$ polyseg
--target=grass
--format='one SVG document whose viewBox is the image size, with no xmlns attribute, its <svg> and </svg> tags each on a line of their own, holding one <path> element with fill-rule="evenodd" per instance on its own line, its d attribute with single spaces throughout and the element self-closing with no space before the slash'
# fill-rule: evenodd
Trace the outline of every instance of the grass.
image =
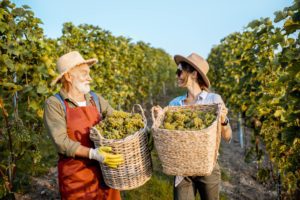
<svg viewBox="0 0 300 200">
<path fill-rule="evenodd" d="M 225 170 L 221 169 L 221 180 L 227 182 L 225 181 L 230 182 L 231 181 L 231 177 L 229 176 Z"/>
<path fill-rule="evenodd" d="M 152 153 L 153 174 L 150 180 L 144 185 L 136 189 L 128 191 L 123 191 L 122 194 L 122 199 L 127 200 L 135 200 L 140 199 L 147 200 L 154 200 L 158 199 L 163 200 L 168 200 L 173 199 L 173 178 L 172 176 L 168 176 L 162 173 L 162 171 L 158 158 L 157 154 L 154 150 Z"/>
<path fill-rule="evenodd" d="M 220 194 L 220 200 L 229 200 L 229 198 L 226 193 L 222 192 Z"/>
</svg>

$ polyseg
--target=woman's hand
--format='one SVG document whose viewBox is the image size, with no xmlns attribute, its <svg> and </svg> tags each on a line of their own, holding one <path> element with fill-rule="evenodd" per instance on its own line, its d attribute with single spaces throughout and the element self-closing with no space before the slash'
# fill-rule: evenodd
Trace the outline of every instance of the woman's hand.
<svg viewBox="0 0 300 200">
<path fill-rule="evenodd" d="M 221 123 L 224 123 L 227 117 L 228 111 L 228 110 L 224 104 L 221 106 L 220 116 L 221 120 Z"/>
<path fill-rule="evenodd" d="M 227 116 L 228 112 L 228 110 L 225 106 L 224 103 L 221 108 L 220 115 L 221 120 L 221 124 L 223 124 L 227 121 L 226 125 L 222 125 L 221 128 L 221 132 L 222 136 L 225 141 L 230 142 L 232 137 L 232 130 L 230 125 L 227 120 L 228 120 Z"/>
<path fill-rule="evenodd" d="M 158 105 L 156 106 L 155 106 L 152 108 L 154 113 L 155 118 L 156 117 L 162 113 L 163 111 L 163 109 Z"/>
</svg>

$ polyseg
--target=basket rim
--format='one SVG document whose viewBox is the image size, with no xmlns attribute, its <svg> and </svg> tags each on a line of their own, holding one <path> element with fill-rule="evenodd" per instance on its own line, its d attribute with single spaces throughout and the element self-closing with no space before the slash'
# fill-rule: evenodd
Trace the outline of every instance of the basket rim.
<svg viewBox="0 0 300 200">
<path fill-rule="evenodd" d="M 96 131 L 100 138 L 100 140 L 104 140 L 108 142 L 118 143 L 122 143 L 126 141 L 128 141 L 134 138 L 138 135 L 146 131 L 147 127 L 147 120 L 143 112 L 142 115 L 141 113 L 143 119 L 144 127 L 140 129 L 134 133 L 127 136 L 123 138 L 119 139 L 108 139 L 102 136 L 102 134 L 94 127 L 96 126 L 93 126 L 89 129 L 93 129 L 91 130 Z M 101 124 L 101 121 L 100 122 Z"/>
<path fill-rule="evenodd" d="M 190 107 L 195 107 L 208 106 L 209 107 L 221 105 L 221 103 L 213 103 L 209 104 L 208 103 L 204 104 L 199 104 L 185 105 L 175 106 L 171 106 L 169 105 L 164 108 L 175 108 Z"/>
<path fill-rule="evenodd" d="M 169 129 L 152 127 L 152 129 L 157 130 L 165 130 L 172 133 L 184 132 L 193 133 L 197 132 L 198 133 L 199 131 L 203 131 L 203 132 L 208 130 L 212 128 L 215 124 L 216 123 L 218 123 L 219 117 L 217 117 L 215 121 L 214 119 L 214 122 L 209 126 L 207 128 L 194 130 L 171 130 Z"/>
<path fill-rule="evenodd" d="M 163 112 L 158 116 L 155 119 L 151 128 L 151 129 L 156 130 L 166 130 L 170 132 L 171 133 L 185 132 L 192 133 L 202 131 L 208 131 L 206 130 L 213 128 L 211 127 L 215 125 L 215 123 L 218 123 L 220 119 L 220 103 L 215 103 L 211 104 L 197 104 L 191 105 L 173 106 L 167 106 L 163 108 Z M 211 123 L 211 125 L 203 129 L 191 130 L 171 130 L 163 128 L 159 128 L 159 126 L 161 123 L 162 122 L 158 123 L 168 110 L 183 109 L 193 108 L 194 107 L 217 107 L 217 116 L 215 120 Z"/>
<path fill-rule="evenodd" d="M 100 132 L 94 127 L 91 127 L 91 129 L 92 129 L 97 132 L 97 133 L 100 137 L 101 140 L 104 140 L 110 142 L 114 142 L 115 144 L 115 142 L 119 143 L 117 142 L 123 143 L 121 142 L 127 141 L 133 138 L 135 138 L 135 136 L 139 134 L 144 132 L 146 130 L 147 126 L 146 123 L 144 127 L 145 128 L 142 128 L 134 133 L 135 134 L 131 134 L 125 137 L 126 138 L 118 139 L 108 139 L 102 136 Z"/>
</svg>

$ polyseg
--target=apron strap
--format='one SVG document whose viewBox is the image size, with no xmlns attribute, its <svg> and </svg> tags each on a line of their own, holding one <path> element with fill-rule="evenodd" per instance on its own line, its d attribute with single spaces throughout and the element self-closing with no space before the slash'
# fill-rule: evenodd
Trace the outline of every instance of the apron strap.
<svg viewBox="0 0 300 200">
<path fill-rule="evenodd" d="M 97 109 L 100 115 L 101 112 L 101 109 L 99 99 L 96 93 L 95 93 L 91 91 L 90 92 L 90 96 L 91 94 L 92 98 L 96 105 Z M 58 99 L 63 107 L 65 114 L 66 112 L 66 106 L 62 97 L 59 93 L 56 93 L 54 96 Z"/>
<path fill-rule="evenodd" d="M 98 112 L 101 113 L 101 109 L 99 99 L 96 93 L 92 91 L 90 91 L 90 96 L 91 94 L 92 98 L 96 105 Z"/>
<path fill-rule="evenodd" d="M 60 102 L 63 107 L 65 114 L 66 112 L 66 106 L 62 97 L 59 93 L 56 93 L 55 96 Z"/>
</svg>

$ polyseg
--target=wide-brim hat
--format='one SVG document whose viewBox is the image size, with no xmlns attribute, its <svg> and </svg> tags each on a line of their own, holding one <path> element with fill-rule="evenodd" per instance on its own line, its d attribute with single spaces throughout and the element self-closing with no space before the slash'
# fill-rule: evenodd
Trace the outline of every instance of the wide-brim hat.
<svg viewBox="0 0 300 200">
<path fill-rule="evenodd" d="M 209 65 L 205 59 L 195 53 L 193 53 L 186 57 L 179 55 L 175 55 L 174 58 L 175 61 L 178 66 L 181 62 L 185 62 L 187 63 L 196 69 L 199 73 L 203 79 L 205 83 L 208 88 L 210 87 L 210 82 L 207 76 L 206 75 L 209 70 Z"/>
<path fill-rule="evenodd" d="M 88 64 L 86 65 L 91 66 L 94 64 L 98 62 L 99 61 L 95 58 L 85 60 L 78 51 L 72 51 L 60 57 L 57 62 L 57 70 L 59 74 L 51 83 L 51 86 L 55 85 L 64 75 L 65 74 L 75 67 L 84 64 Z"/>
</svg>

